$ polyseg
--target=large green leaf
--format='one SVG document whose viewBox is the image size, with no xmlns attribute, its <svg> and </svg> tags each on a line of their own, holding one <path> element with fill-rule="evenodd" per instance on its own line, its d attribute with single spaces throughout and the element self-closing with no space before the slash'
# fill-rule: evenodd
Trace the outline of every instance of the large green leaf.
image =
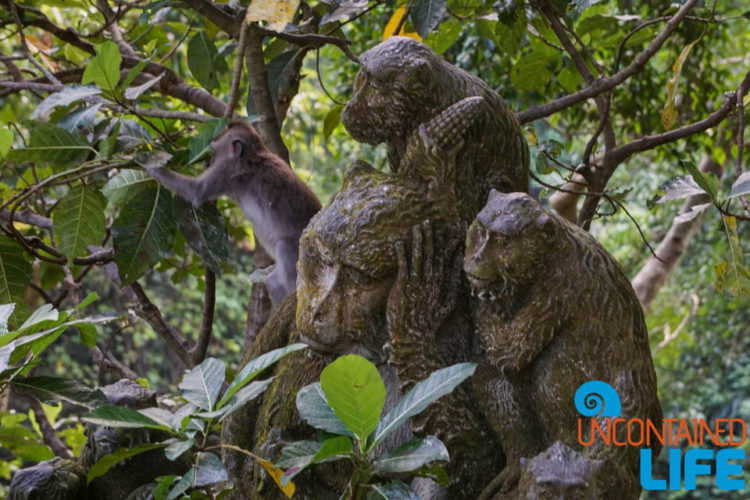
<svg viewBox="0 0 750 500">
<path fill-rule="evenodd" d="M 457 20 L 453 19 L 450 19 L 440 24 L 437 32 L 432 32 L 424 39 L 424 43 L 431 47 L 437 54 L 442 54 L 450 48 L 459 39 L 464 26 Z"/>
<path fill-rule="evenodd" d="M 352 440 L 346 436 L 338 436 L 326 440 L 321 443 L 308 441 L 303 441 L 292 443 L 284 447 L 281 460 L 275 465 L 286 469 L 281 479 L 281 483 L 285 486 L 288 482 L 310 465 L 317 463 L 328 462 L 351 457 L 353 453 Z"/>
<path fill-rule="evenodd" d="M 364 444 L 367 438 L 377 425 L 385 402 L 385 386 L 374 364 L 359 355 L 346 355 L 338 358 L 323 370 L 320 377 L 321 387 L 329 404 L 343 424 Z"/>
<path fill-rule="evenodd" d="M 307 348 L 307 344 L 296 343 L 285 347 L 273 350 L 258 357 L 248 362 L 235 377 L 217 406 L 220 407 L 241 388 L 252 380 L 256 376 L 264 370 L 282 358 L 293 352 Z"/>
<path fill-rule="evenodd" d="M 647 202 L 648 208 L 652 208 L 657 204 L 661 204 L 672 200 L 681 199 L 696 195 L 707 194 L 705 190 L 698 185 L 691 176 L 672 177 L 660 185 L 657 192 L 652 199 Z"/>
<path fill-rule="evenodd" d="M 228 72 L 228 67 L 223 57 L 218 52 L 212 40 L 205 31 L 201 31 L 192 37 L 188 45 L 188 66 L 192 74 L 201 85 L 209 91 L 213 91 L 219 87 L 219 77 L 223 73 Z"/>
<path fill-rule="evenodd" d="M 188 488 L 205 486 L 223 482 L 228 480 L 228 475 L 220 459 L 212 453 L 206 452 L 198 453 L 197 465 L 189 470 L 175 486 L 167 496 L 167 500 L 172 500 L 180 497 Z"/>
<path fill-rule="evenodd" d="M 417 0 L 412 4 L 411 13 L 411 18 L 419 35 L 424 39 L 440 22 L 444 16 L 447 8 L 446 4 L 446 0 Z"/>
<path fill-rule="evenodd" d="M 203 159 L 211 154 L 210 143 L 219 133 L 225 129 L 228 122 L 228 118 L 220 118 L 207 121 L 196 126 L 196 134 L 190 141 L 188 146 L 189 154 L 187 164 L 189 165 Z"/>
<path fill-rule="evenodd" d="M 106 455 L 91 466 L 87 474 L 87 484 L 106 473 L 111 468 L 123 460 L 151 450 L 165 447 L 165 444 L 157 443 L 143 444 L 128 448 L 119 449 L 110 454 Z"/>
<path fill-rule="evenodd" d="M 207 358 L 199 365 L 195 367 L 186 374 L 178 387 L 181 391 L 184 398 L 198 407 L 208 411 L 212 411 L 221 389 L 225 381 L 225 365 L 223 361 L 215 358 Z"/>
<path fill-rule="evenodd" d="M 174 211 L 178 228 L 193 251 L 200 256 L 204 263 L 217 274 L 221 273 L 220 262 L 228 259 L 228 235 L 225 229 L 225 223 L 221 214 L 213 203 L 205 203 L 197 208 L 180 197 L 174 197 L 173 201 Z"/>
<path fill-rule="evenodd" d="M 353 436 L 352 432 L 345 426 L 337 416 L 329 404 L 319 382 L 317 382 L 301 388 L 296 397 L 296 405 L 301 418 L 313 427 L 330 433 L 342 435 Z"/>
<path fill-rule="evenodd" d="M 100 244 L 105 234 L 106 219 L 104 211 L 106 204 L 105 196 L 82 183 L 67 192 L 59 202 L 53 213 L 53 231 L 60 251 L 71 259 L 77 256 L 85 255 L 87 246 Z"/>
<path fill-rule="evenodd" d="M 216 405 L 219 409 L 214 411 L 195 413 L 195 415 L 204 418 L 217 418 L 221 421 L 231 414 L 240 409 L 246 403 L 263 393 L 273 380 L 272 378 L 266 380 L 253 382 L 241 389 L 223 406 Z"/>
<path fill-rule="evenodd" d="M 64 401 L 72 404 L 89 408 L 95 408 L 108 403 L 106 396 L 98 389 L 91 388 L 77 380 L 53 377 L 40 376 L 38 377 L 29 377 L 21 379 L 16 379 L 11 383 L 21 391 L 36 398 L 42 402 L 53 401 Z"/>
<path fill-rule="evenodd" d="M 125 407 L 110 405 L 104 405 L 82 416 L 81 419 L 94 424 L 118 428 L 150 428 L 162 430 L 169 432 L 171 431 L 170 427 L 160 424 L 136 410 Z"/>
<path fill-rule="evenodd" d="M 426 379 L 415 384 L 412 388 L 386 415 L 379 424 L 368 448 L 372 450 L 388 435 L 399 427 L 410 418 L 420 413 L 430 404 L 441 397 L 451 392 L 462 382 L 472 375 L 476 368 L 476 363 L 460 363 L 434 372 Z"/>
<path fill-rule="evenodd" d="M 29 143 L 26 148 L 13 150 L 9 154 L 10 159 L 17 162 L 34 161 L 43 164 L 49 164 L 56 167 L 61 167 L 75 163 L 80 163 L 92 150 L 89 144 L 79 135 L 52 124 L 40 122 L 34 122 L 30 132 Z"/>
<path fill-rule="evenodd" d="M 172 195 L 158 184 L 155 188 L 148 188 L 126 204 L 112 226 L 113 244 L 115 251 L 115 258 L 123 285 L 131 283 L 142 276 L 165 256 L 172 248 L 175 237 L 176 229 L 172 209 Z"/>
<path fill-rule="evenodd" d="M 67 106 L 73 103 L 81 100 L 87 97 L 100 94 L 100 90 L 93 87 L 83 86 L 75 84 L 66 87 L 62 90 L 51 94 L 39 104 L 31 115 L 31 119 L 35 119 L 53 109 L 60 106 Z"/>
<path fill-rule="evenodd" d="M 53 458 L 54 454 L 50 448 L 42 443 L 40 436 L 33 431 L 18 423 L 15 423 L 3 421 L 0 427 L 0 446 L 6 450 L 12 452 L 15 456 L 24 460 L 36 463 Z"/>
<path fill-rule="evenodd" d="M 25 258 L 22 248 L 7 236 L 0 236 L 0 304 L 16 303 L 16 307 L 11 316 L 11 323 L 18 324 L 26 316 L 24 292 L 31 278 L 32 268 Z"/>
<path fill-rule="evenodd" d="M 394 450 L 389 452 L 379 459 L 373 465 L 373 472 L 383 474 L 407 472 L 413 471 L 432 462 L 441 461 L 447 462 L 449 459 L 448 451 L 443 443 L 437 438 L 433 436 L 429 436 L 423 440 L 419 439 L 413 440 L 403 444 Z"/>
<path fill-rule="evenodd" d="M 420 500 L 419 495 L 408 485 L 398 480 L 394 480 L 386 484 L 378 484 L 370 485 L 367 491 L 366 500 Z"/>
<path fill-rule="evenodd" d="M 740 196 L 750 195 L 750 172 L 746 171 L 739 176 L 733 184 L 731 191 L 727 198 L 731 198 L 735 197 Z"/>
<path fill-rule="evenodd" d="M 102 191 L 105 196 L 113 206 L 119 207 L 123 207 L 134 197 L 138 195 L 148 188 L 153 188 L 157 186 L 157 181 L 141 169 L 123 169 L 116 175 L 107 182 Z"/>
<path fill-rule="evenodd" d="M 85 85 L 93 82 L 103 90 L 112 91 L 116 88 L 120 78 L 120 69 L 122 58 L 117 44 L 111 41 L 107 41 L 96 46 L 96 54 L 87 65 L 82 76 L 81 83 Z"/>
</svg>

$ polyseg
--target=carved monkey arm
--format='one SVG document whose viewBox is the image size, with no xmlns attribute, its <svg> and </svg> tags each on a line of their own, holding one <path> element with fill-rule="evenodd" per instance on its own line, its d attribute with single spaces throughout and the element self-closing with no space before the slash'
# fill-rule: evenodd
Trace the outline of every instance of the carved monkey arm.
<svg viewBox="0 0 750 500">
<path fill-rule="evenodd" d="M 555 297 L 550 297 L 548 292 L 534 288 L 528 293 L 534 297 L 527 303 L 507 322 L 495 327 L 489 326 L 482 335 L 486 351 L 486 355 L 492 365 L 499 368 L 508 375 L 516 373 L 532 362 L 544 349 L 551 341 L 560 329 L 565 320 L 558 312 L 562 310 L 557 304 L 560 300 Z M 545 290 L 555 289 L 545 282 Z"/>
<path fill-rule="evenodd" d="M 197 207 L 208 201 L 217 199 L 221 195 L 229 192 L 231 180 L 226 178 L 227 172 L 223 169 L 216 167 L 210 168 L 197 177 L 191 177 L 170 170 L 164 167 L 146 169 L 146 171 L 163 185 L 178 195 Z"/>
</svg>

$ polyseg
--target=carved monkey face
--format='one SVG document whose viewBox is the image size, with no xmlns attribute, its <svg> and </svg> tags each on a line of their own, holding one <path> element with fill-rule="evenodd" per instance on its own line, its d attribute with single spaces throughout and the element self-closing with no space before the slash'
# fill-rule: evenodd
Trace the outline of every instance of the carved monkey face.
<svg viewBox="0 0 750 500">
<path fill-rule="evenodd" d="M 213 152 L 209 167 L 244 160 L 248 160 L 260 150 L 265 148 L 259 136 L 252 127 L 252 126 L 244 122 L 235 121 L 230 123 L 226 129 L 220 133 L 211 141 L 210 146 Z"/>
<path fill-rule="evenodd" d="M 534 281 L 547 254 L 554 250 L 557 241 L 554 237 L 556 230 L 552 217 L 540 204 L 524 193 L 499 193 L 493 189 L 488 202 L 475 219 L 468 230 L 464 263 L 464 270 L 474 289 L 497 291 L 501 294 L 510 292 L 515 284 Z"/>
<path fill-rule="evenodd" d="M 357 141 L 369 144 L 377 144 L 407 137 L 421 123 L 433 116 L 443 107 L 440 96 L 432 87 L 435 83 L 435 65 L 439 63 L 439 58 L 427 47 L 413 39 L 402 37 L 391 37 L 386 41 L 363 53 L 360 58 L 361 67 L 354 81 L 354 95 L 342 112 L 341 120 L 347 130 Z"/>
</svg>

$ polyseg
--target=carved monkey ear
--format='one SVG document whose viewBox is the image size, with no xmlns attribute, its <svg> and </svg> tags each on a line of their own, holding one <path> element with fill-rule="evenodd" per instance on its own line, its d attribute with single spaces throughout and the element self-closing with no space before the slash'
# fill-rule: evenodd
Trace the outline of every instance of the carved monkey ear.
<svg viewBox="0 0 750 500">
<path fill-rule="evenodd" d="M 234 158 L 239 158 L 243 156 L 244 152 L 244 143 L 240 140 L 234 140 L 232 143 L 232 154 Z"/>
</svg>

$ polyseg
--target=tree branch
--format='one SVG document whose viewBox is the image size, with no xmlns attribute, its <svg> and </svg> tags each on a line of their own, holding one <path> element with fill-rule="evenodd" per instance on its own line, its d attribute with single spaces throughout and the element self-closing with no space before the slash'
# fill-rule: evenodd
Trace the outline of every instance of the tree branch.
<svg viewBox="0 0 750 500">
<path fill-rule="evenodd" d="M 216 277 L 215 273 L 205 266 L 204 299 L 201 324 L 198 337 L 195 344 L 190 353 L 196 365 L 203 361 L 205 358 L 209 342 L 211 338 L 214 318 L 216 290 Z"/>
<path fill-rule="evenodd" d="M 565 96 L 546 104 L 535 106 L 519 113 L 516 116 L 520 123 L 524 124 L 543 117 L 547 116 L 613 89 L 631 76 L 641 71 L 650 58 L 655 54 L 676 28 L 692 7 L 696 4 L 698 0 L 687 0 L 667 23 L 662 31 L 642 52 L 637 55 L 632 63 L 621 71 L 609 77 L 597 79 L 592 84 L 577 92 Z"/>
</svg>

